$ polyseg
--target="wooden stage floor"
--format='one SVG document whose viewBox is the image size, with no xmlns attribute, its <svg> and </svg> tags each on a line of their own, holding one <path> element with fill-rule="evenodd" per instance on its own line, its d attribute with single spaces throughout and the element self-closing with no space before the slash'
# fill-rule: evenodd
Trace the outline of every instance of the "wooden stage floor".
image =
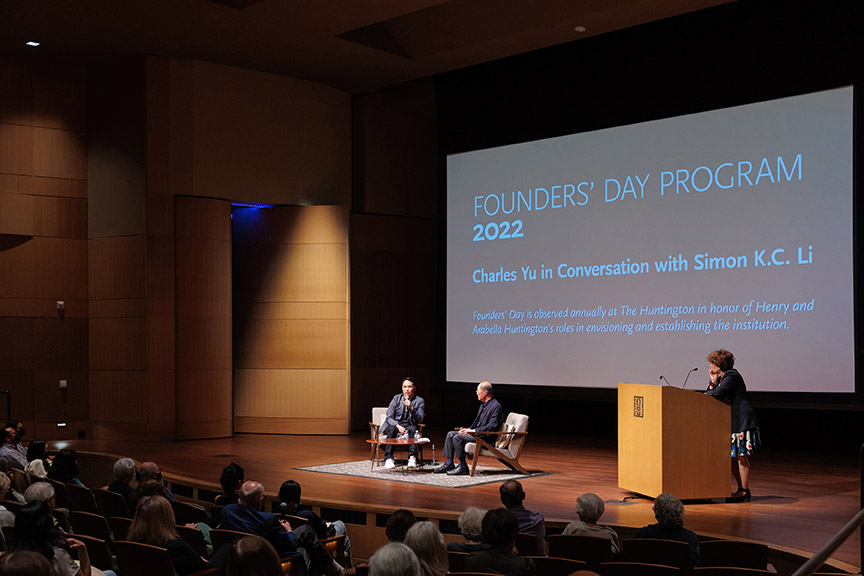
<svg viewBox="0 0 864 576">
<path fill-rule="evenodd" d="M 304 499 L 347 501 L 375 505 L 459 512 L 471 504 L 490 509 L 499 506 L 497 483 L 461 489 L 452 489 L 301 471 L 294 467 L 369 459 L 369 445 L 363 441 L 368 435 L 354 433 L 349 436 L 287 436 L 240 434 L 228 439 L 150 443 L 126 443 L 92 440 L 51 443 L 52 449 L 65 444 L 74 449 L 109 453 L 157 462 L 163 471 L 217 483 L 222 467 L 233 460 L 245 467 L 246 478 L 262 482 L 269 493 L 275 493 L 284 480 L 292 478 L 302 483 Z M 764 542 L 775 548 L 803 551 L 812 555 L 853 517 L 859 508 L 859 477 L 857 454 L 845 456 L 790 453 L 763 449 L 752 461 L 752 503 L 695 503 L 686 505 L 685 526 L 701 534 L 744 538 Z M 576 498 L 584 492 L 595 492 L 608 502 L 634 495 L 617 487 L 617 463 L 615 439 L 548 437 L 530 435 L 521 461 L 530 469 L 549 471 L 548 475 L 525 480 L 526 507 L 541 511 L 548 520 L 569 521 L 575 517 Z M 654 522 L 650 499 L 639 499 L 623 505 L 608 503 L 602 523 L 636 527 Z M 861 568 L 860 534 L 857 530 L 832 558 Z M 427 430 L 429 436 L 440 443 L 446 430 Z"/>
</svg>

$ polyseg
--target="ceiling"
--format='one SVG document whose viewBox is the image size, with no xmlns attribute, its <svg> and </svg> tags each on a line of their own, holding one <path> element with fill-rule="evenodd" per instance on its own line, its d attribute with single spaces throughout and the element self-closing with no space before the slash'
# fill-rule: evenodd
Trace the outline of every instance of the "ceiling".
<svg viewBox="0 0 864 576">
<path fill-rule="evenodd" d="M 246 0 L 0 0 L 0 53 L 36 53 L 55 58 L 99 58 L 130 54 L 148 54 L 200 60 L 317 81 L 354 93 L 367 93 L 427 76 L 601 34 L 729 2 L 721 0 Z M 42 43 L 34 48 L 25 46 L 28 40 Z"/>
</svg>

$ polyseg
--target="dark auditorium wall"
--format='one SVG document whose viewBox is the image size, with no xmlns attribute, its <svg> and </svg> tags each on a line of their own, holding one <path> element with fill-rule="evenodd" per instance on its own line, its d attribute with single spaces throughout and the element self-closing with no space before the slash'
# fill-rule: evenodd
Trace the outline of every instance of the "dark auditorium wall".
<svg viewBox="0 0 864 576">
<path fill-rule="evenodd" d="M 84 67 L 55 65 L 28 61 L 14 61 L 0 58 L 0 241 L 0 390 L 10 391 L 12 415 L 26 422 L 29 437 L 54 438 L 85 427 L 89 418 L 88 397 L 88 253 L 86 73 Z M 0 417 L 5 418 L 7 405 L 5 396 L 0 396 Z M 56 422 L 67 422 L 69 429 L 57 429 Z M 66 390 L 60 390 L 60 379 L 68 381 Z M 58 312 L 57 301 L 63 301 L 66 309 Z"/>
</svg>

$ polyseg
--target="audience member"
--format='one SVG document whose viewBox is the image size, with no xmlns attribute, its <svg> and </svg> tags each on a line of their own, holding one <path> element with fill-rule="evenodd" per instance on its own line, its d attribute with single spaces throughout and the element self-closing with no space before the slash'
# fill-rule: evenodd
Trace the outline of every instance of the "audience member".
<svg viewBox="0 0 864 576">
<path fill-rule="evenodd" d="M 226 576 L 282 576 L 282 571 L 280 558 L 275 549 L 267 540 L 259 536 L 251 535 L 236 539 L 231 545 L 225 572 Z"/>
<path fill-rule="evenodd" d="M 448 551 L 465 552 L 488 549 L 491 545 L 482 542 L 482 521 L 487 511 L 473 506 L 466 509 L 460 516 L 458 520 L 458 525 L 465 542 L 448 542 L 446 547 Z"/>
<path fill-rule="evenodd" d="M 536 535 L 536 554 L 545 556 L 546 537 L 545 518 L 540 512 L 528 510 L 522 504 L 525 498 L 525 493 L 520 482 L 513 480 L 503 482 L 499 489 L 501 503 L 516 517 L 518 525 L 518 532 Z"/>
<path fill-rule="evenodd" d="M 153 496 L 158 495 L 166 498 L 167 490 L 161 480 L 149 479 L 141 482 L 138 485 L 132 492 L 128 498 L 129 510 L 134 512 L 137 508 L 138 503 L 140 499 L 146 496 Z"/>
<path fill-rule="evenodd" d="M 12 427 L 7 425 L 3 430 L 2 435 L 2 446 L 0 446 L 0 456 L 4 457 L 13 467 L 23 470 L 27 467 L 26 449 L 18 443 L 18 436 L 16 430 Z"/>
<path fill-rule="evenodd" d="M 133 491 L 130 483 L 135 476 L 137 469 L 134 460 L 130 458 L 121 458 L 114 463 L 113 468 L 114 479 L 104 489 L 119 494 L 128 500 Z"/>
<path fill-rule="evenodd" d="M 140 484 L 147 480 L 155 480 L 163 484 L 164 488 L 164 497 L 170 501 L 176 500 L 173 493 L 165 486 L 160 468 L 155 462 L 150 462 L 148 461 L 141 464 L 136 473 L 136 481 Z"/>
<path fill-rule="evenodd" d="M 56 481 L 84 486 L 82 482 L 78 479 L 79 474 L 77 466 L 77 454 L 74 450 L 68 449 L 62 449 L 55 455 L 53 463 L 47 474 L 48 478 Z"/>
<path fill-rule="evenodd" d="M 291 480 L 286 480 L 279 489 L 280 513 L 298 516 L 307 520 L 319 539 L 340 535 L 344 535 L 344 549 L 347 563 L 350 567 L 351 552 L 351 545 L 344 522 L 338 520 L 328 523 L 323 520 L 308 507 L 301 505 L 301 497 L 302 489 L 298 482 Z"/>
<path fill-rule="evenodd" d="M 36 482 L 27 487 L 24 493 L 24 496 L 26 503 L 38 502 L 44 502 L 48 505 L 50 510 L 53 511 L 56 504 L 56 497 L 54 488 L 49 482 Z"/>
<path fill-rule="evenodd" d="M 378 549 L 369 561 L 369 576 L 420 576 L 420 564 L 414 552 L 407 546 L 400 542 L 391 542 Z"/>
<path fill-rule="evenodd" d="M 45 470 L 49 468 L 51 464 L 51 456 L 47 450 L 47 446 L 44 440 L 32 440 L 28 446 L 27 445 L 26 456 L 29 465 L 37 461 L 41 461 Z"/>
<path fill-rule="evenodd" d="M 691 531 L 683 528 L 684 518 L 684 510 L 683 503 L 673 495 L 666 493 L 661 493 L 655 500 L 653 508 L 658 523 L 643 527 L 635 534 L 635 538 L 649 538 L 682 541 L 688 544 L 688 558 L 691 568 L 697 565 L 699 557 L 699 544 L 697 535 Z"/>
<path fill-rule="evenodd" d="M 5 508 L 2 503 L 5 499 L 7 493 L 10 488 L 11 484 L 10 478 L 5 474 L 0 474 L 0 528 L 7 526 L 14 526 L 15 518 L 14 514 Z M 2 541 L 2 534 L 0 534 L 0 541 Z"/>
<path fill-rule="evenodd" d="M 215 504 L 224 506 L 224 505 L 237 503 L 240 487 L 245 479 L 244 469 L 239 465 L 232 462 L 223 469 L 219 482 L 222 487 L 223 493 L 215 498 Z"/>
<path fill-rule="evenodd" d="M 198 554 L 177 532 L 174 512 L 168 500 L 161 496 L 156 495 L 143 497 L 139 500 L 132 524 L 129 529 L 126 540 L 166 548 L 176 573 L 181 576 L 209 568 L 211 564 Z"/>
<path fill-rule="evenodd" d="M 15 529 L 16 537 L 15 550 L 27 550 L 37 552 L 52 562 L 53 567 L 58 576 L 90 576 L 93 572 L 85 545 L 77 539 L 65 537 L 55 525 L 48 505 L 41 501 L 34 501 L 22 507 L 16 516 Z M 73 560 L 70 551 L 77 552 L 78 563 Z"/>
<path fill-rule="evenodd" d="M 404 542 L 416 554 L 420 567 L 421 576 L 445 576 L 449 568 L 447 553 L 444 539 L 438 528 L 433 523 L 426 521 L 414 523 L 407 531 Z"/>
<path fill-rule="evenodd" d="M 21 550 L 0 554 L 0 573 L 4 576 L 56 576 L 51 564 L 46 557 L 37 552 L 26 550 Z"/>
<path fill-rule="evenodd" d="M 612 528 L 596 523 L 605 511 L 605 505 L 598 495 L 591 493 L 586 493 L 578 498 L 576 512 L 579 519 L 568 524 L 562 533 L 603 538 L 610 540 L 611 544 L 611 551 L 613 555 L 618 554 L 619 550 L 619 541 L 617 533 Z"/>
<path fill-rule="evenodd" d="M 470 552 L 465 560 L 465 571 L 502 574 L 513 576 L 533 576 L 537 574 L 536 566 L 532 559 L 517 556 L 514 552 L 515 537 L 518 531 L 518 523 L 514 515 L 505 508 L 491 510 L 485 515 L 482 524 L 482 535 L 483 541 L 491 546 L 489 549 Z"/>
<path fill-rule="evenodd" d="M 394 542 L 400 542 L 404 541 L 405 535 L 410 527 L 417 521 L 415 515 L 410 510 L 404 509 L 397 509 L 388 519 L 385 528 L 385 533 L 389 541 Z"/>
<path fill-rule="evenodd" d="M 342 575 L 343 568 L 336 562 L 319 541 L 313 529 L 308 526 L 300 526 L 295 529 L 285 520 L 279 518 L 274 514 L 262 511 L 265 500 L 265 489 L 259 482 L 247 481 L 241 485 L 238 503 L 226 505 L 221 512 L 221 528 L 240 531 L 261 536 L 268 540 L 280 555 L 296 553 L 299 546 L 305 550 L 309 558 L 310 570 L 313 574 L 325 573 L 329 575 Z"/>
</svg>

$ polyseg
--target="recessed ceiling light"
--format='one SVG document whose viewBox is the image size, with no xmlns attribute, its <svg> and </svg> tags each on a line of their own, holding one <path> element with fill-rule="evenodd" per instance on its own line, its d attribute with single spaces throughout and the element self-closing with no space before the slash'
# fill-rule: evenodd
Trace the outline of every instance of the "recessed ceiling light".
<svg viewBox="0 0 864 576">
<path fill-rule="evenodd" d="M 26 44 L 27 46 L 36 47 L 40 45 L 40 42 L 33 41 L 30 41 L 26 42 Z"/>
</svg>

